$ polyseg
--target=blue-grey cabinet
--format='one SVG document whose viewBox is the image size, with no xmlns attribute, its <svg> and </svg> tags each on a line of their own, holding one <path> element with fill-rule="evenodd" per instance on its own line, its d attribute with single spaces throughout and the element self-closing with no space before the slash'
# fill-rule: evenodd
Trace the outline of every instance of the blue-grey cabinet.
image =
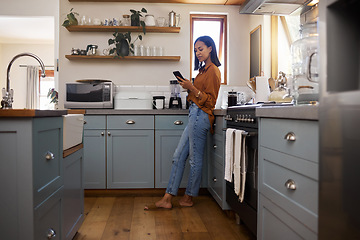
<svg viewBox="0 0 360 240">
<path fill-rule="evenodd" d="M 84 132 L 84 189 L 106 189 L 106 124 L 106 115 L 85 115 Z"/>
<path fill-rule="evenodd" d="M 209 134 L 208 139 L 208 189 L 210 193 L 219 205 L 223 210 L 229 210 L 230 208 L 226 201 L 226 182 L 224 179 L 225 157 L 225 134 L 226 122 L 223 116 L 216 116 L 214 130 L 214 134 Z"/>
<path fill-rule="evenodd" d="M 182 133 L 188 122 L 188 115 L 160 115 L 155 117 L 155 188 L 166 188 L 168 184 L 171 169 L 172 165 L 172 161 L 173 155 L 181 137 Z M 182 181 L 180 185 L 181 189 L 186 187 L 187 180 L 189 173 L 189 164 L 187 164 L 184 173 Z"/>
<path fill-rule="evenodd" d="M 318 213 L 318 145 L 319 138 L 318 125 L 318 121 L 261 118 L 259 132 L 259 190 L 258 225 L 258 239 L 317 239 Z"/>
<path fill-rule="evenodd" d="M 64 177 L 63 212 L 63 239 L 69 240 L 73 239 L 73 238 L 80 227 L 84 219 L 84 197 L 83 174 L 83 149 L 79 149 L 79 150 L 63 158 L 64 173 Z"/>
<path fill-rule="evenodd" d="M 63 183 L 62 146 L 63 142 L 62 135 L 63 122 L 61 117 L 27 118 L 0 118 L 0 191 L 2 195 L 0 199 L 1 212 L 0 217 L 0 233 L 1 239 L 12 239 L 17 240 L 24 239 L 35 240 L 48 239 L 47 235 L 56 235 L 51 239 L 63 239 L 62 234 Z"/>
<path fill-rule="evenodd" d="M 154 115 L 109 115 L 107 118 L 107 188 L 154 188 Z"/>
</svg>

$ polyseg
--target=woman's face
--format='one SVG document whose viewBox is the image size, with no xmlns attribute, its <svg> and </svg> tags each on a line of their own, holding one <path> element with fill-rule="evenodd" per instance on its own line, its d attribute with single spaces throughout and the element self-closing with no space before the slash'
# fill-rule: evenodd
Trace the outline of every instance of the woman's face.
<svg viewBox="0 0 360 240">
<path fill-rule="evenodd" d="M 195 44 L 194 49 L 196 56 L 200 63 L 201 62 L 206 62 L 206 60 L 211 59 L 210 56 L 211 50 L 212 52 L 212 47 L 207 47 L 205 43 L 201 41 L 197 41 Z"/>
</svg>

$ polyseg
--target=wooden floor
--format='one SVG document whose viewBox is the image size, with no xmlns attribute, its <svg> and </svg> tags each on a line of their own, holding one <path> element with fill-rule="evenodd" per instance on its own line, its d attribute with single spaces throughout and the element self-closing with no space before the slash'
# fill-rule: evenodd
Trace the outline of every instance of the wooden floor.
<svg viewBox="0 0 360 240">
<path fill-rule="evenodd" d="M 252 239 L 250 232 L 242 225 L 237 225 L 234 218 L 228 216 L 209 195 L 204 196 L 200 196 L 194 199 L 194 206 L 185 208 L 179 206 L 178 201 L 181 197 L 176 197 L 173 202 L 174 206 L 172 210 L 164 210 L 144 211 L 144 206 L 152 204 L 161 198 L 158 197 L 148 196 L 96 196 L 85 197 L 85 219 L 83 224 L 74 238 L 74 240 L 160 240 L 223 240 L 245 240 Z"/>
</svg>

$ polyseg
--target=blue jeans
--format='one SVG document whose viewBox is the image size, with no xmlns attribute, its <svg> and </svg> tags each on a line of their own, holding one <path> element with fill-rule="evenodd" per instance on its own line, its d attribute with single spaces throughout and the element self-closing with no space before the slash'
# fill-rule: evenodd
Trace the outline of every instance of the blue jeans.
<svg viewBox="0 0 360 240">
<path fill-rule="evenodd" d="M 189 110 L 189 120 L 188 124 L 184 130 L 177 147 L 173 156 L 173 161 L 170 178 L 166 192 L 172 195 L 177 195 L 178 189 L 182 179 L 186 161 L 189 155 L 190 172 L 187 186 L 185 194 L 192 196 L 197 196 L 199 191 L 201 181 L 203 157 L 204 157 L 204 151 L 208 132 L 210 128 L 210 124 L 208 114 L 203 111 L 194 103 L 191 103 Z"/>
</svg>

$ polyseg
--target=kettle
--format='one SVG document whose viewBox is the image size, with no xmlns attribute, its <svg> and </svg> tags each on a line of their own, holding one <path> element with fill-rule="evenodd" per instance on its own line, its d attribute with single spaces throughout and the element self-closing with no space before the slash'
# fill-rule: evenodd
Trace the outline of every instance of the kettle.
<svg viewBox="0 0 360 240">
<path fill-rule="evenodd" d="M 97 45 L 87 45 L 86 51 L 87 55 L 96 55 L 97 51 L 96 51 L 98 47 Z"/>
</svg>

